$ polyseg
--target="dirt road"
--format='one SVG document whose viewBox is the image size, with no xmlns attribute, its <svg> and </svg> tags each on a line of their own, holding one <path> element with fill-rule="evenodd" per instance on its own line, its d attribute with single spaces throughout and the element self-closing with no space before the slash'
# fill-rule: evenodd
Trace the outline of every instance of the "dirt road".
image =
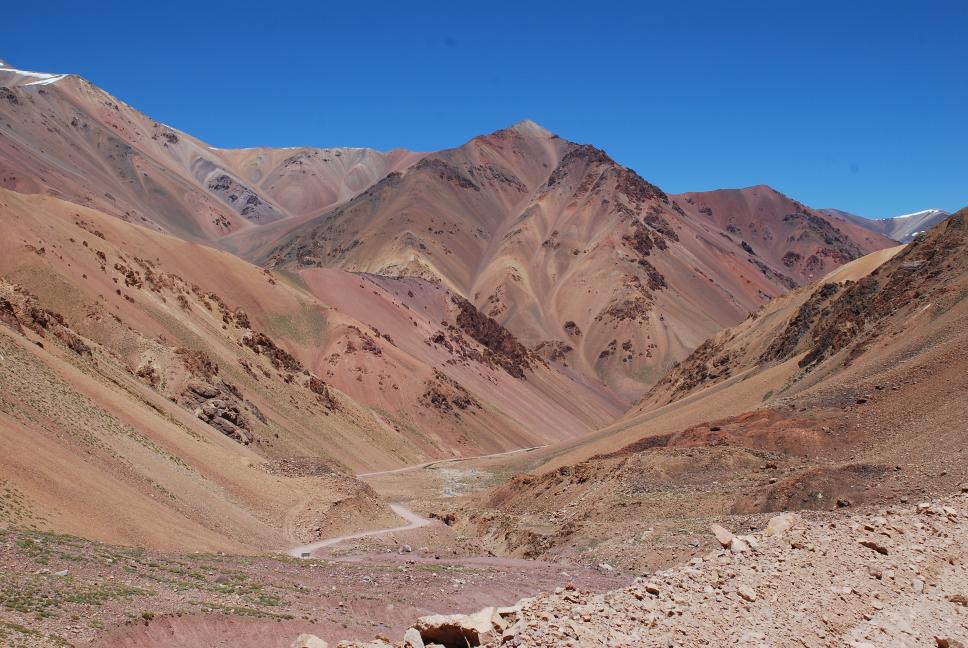
<svg viewBox="0 0 968 648">
<path fill-rule="evenodd" d="M 548 446 L 546 445 L 537 446 L 490 454 L 467 457 L 457 457 L 433 461 L 389 470 L 358 474 L 355 477 L 361 478 L 400 473 L 427 468 L 438 464 L 453 463 L 497 457 L 532 451 Z"/>
<path fill-rule="evenodd" d="M 390 508 L 409 523 L 401 526 L 379 529 L 334 537 L 295 547 L 288 551 L 288 555 L 299 558 L 310 558 L 314 552 L 322 548 L 334 545 L 347 540 L 357 539 L 420 528 L 434 523 L 433 521 L 418 515 L 402 504 L 389 504 Z"/>
</svg>

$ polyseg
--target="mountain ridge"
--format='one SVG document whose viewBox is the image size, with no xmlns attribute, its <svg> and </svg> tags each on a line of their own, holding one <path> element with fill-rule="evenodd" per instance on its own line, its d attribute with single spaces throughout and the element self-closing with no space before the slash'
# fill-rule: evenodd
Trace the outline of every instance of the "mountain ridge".
<svg viewBox="0 0 968 648">
<path fill-rule="evenodd" d="M 952 215 L 944 209 L 928 209 L 892 217 L 885 218 L 871 219 L 844 211 L 830 208 L 819 210 L 843 221 L 849 222 L 882 234 L 903 243 L 910 242 L 914 237 L 923 232 L 930 229 Z"/>
</svg>

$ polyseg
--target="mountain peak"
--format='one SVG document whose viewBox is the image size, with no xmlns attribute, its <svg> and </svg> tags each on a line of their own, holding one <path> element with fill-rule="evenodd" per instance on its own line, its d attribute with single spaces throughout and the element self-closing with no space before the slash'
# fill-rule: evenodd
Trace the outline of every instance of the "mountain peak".
<svg viewBox="0 0 968 648">
<path fill-rule="evenodd" d="M 14 75 L 12 79 L 4 81 L 4 85 L 46 85 L 57 82 L 67 77 L 67 74 L 54 74 L 30 71 L 13 68 L 0 58 L 0 73 L 5 73 Z"/>
<path fill-rule="evenodd" d="M 510 126 L 509 129 L 522 135 L 535 137 L 548 138 L 554 135 L 553 133 L 532 120 L 528 119 L 524 119 Z"/>
</svg>

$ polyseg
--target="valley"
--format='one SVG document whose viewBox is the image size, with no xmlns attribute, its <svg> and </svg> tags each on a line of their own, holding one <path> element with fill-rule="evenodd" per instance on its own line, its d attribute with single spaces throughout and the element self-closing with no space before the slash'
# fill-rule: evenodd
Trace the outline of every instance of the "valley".
<svg viewBox="0 0 968 648">
<path fill-rule="evenodd" d="M 437 152 L 312 147 L 220 149 L 151 118 L 80 76 L 25 71 L 0 62 L 0 515 L 0 640 L 11 646 L 319 646 L 667 645 L 692 632 L 697 646 L 765 638 L 786 623 L 805 635 L 802 645 L 918 645 L 964 628 L 964 551 L 968 391 L 968 212 L 932 210 L 874 222 L 836 209 L 815 209 L 768 186 L 670 194 L 592 145 L 569 141 L 528 119 Z M 788 591 L 802 581 L 819 593 L 797 608 Z M 840 596 L 836 619 L 816 620 Z"/>
</svg>

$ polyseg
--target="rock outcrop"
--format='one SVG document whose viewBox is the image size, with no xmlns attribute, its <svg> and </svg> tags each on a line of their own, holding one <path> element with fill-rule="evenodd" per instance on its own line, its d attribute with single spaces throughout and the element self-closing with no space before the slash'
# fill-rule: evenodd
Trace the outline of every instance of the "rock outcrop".
<svg viewBox="0 0 968 648">
<path fill-rule="evenodd" d="M 244 444 L 251 443 L 251 431 L 248 422 L 242 412 L 241 395 L 236 387 L 221 379 L 213 384 L 193 378 L 187 385 L 181 396 L 181 402 L 187 409 L 192 409 L 197 417 L 231 438 Z"/>
<path fill-rule="evenodd" d="M 873 510 L 850 516 L 829 513 L 806 519 L 789 512 L 773 517 L 764 531 L 738 537 L 722 527 L 711 529 L 723 548 L 689 560 L 686 564 L 637 579 L 630 587 L 601 594 L 586 593 L 569 586 L 522 601 L 512 608 L 486 608 L 472 615 L 438 615 L 420 618 L 414 626 L 424 645 L 540 647 L 587 646 L 799 645 L 819 648 L 826 646 L 960 646 L 968 639 L 968 493 L 945 500 Z M 418 646 L 413 643 L 343 643 L 339 646 Z M 746 545 L 745 551 L 735 552 L 737 540 Z"/>
</svg>

